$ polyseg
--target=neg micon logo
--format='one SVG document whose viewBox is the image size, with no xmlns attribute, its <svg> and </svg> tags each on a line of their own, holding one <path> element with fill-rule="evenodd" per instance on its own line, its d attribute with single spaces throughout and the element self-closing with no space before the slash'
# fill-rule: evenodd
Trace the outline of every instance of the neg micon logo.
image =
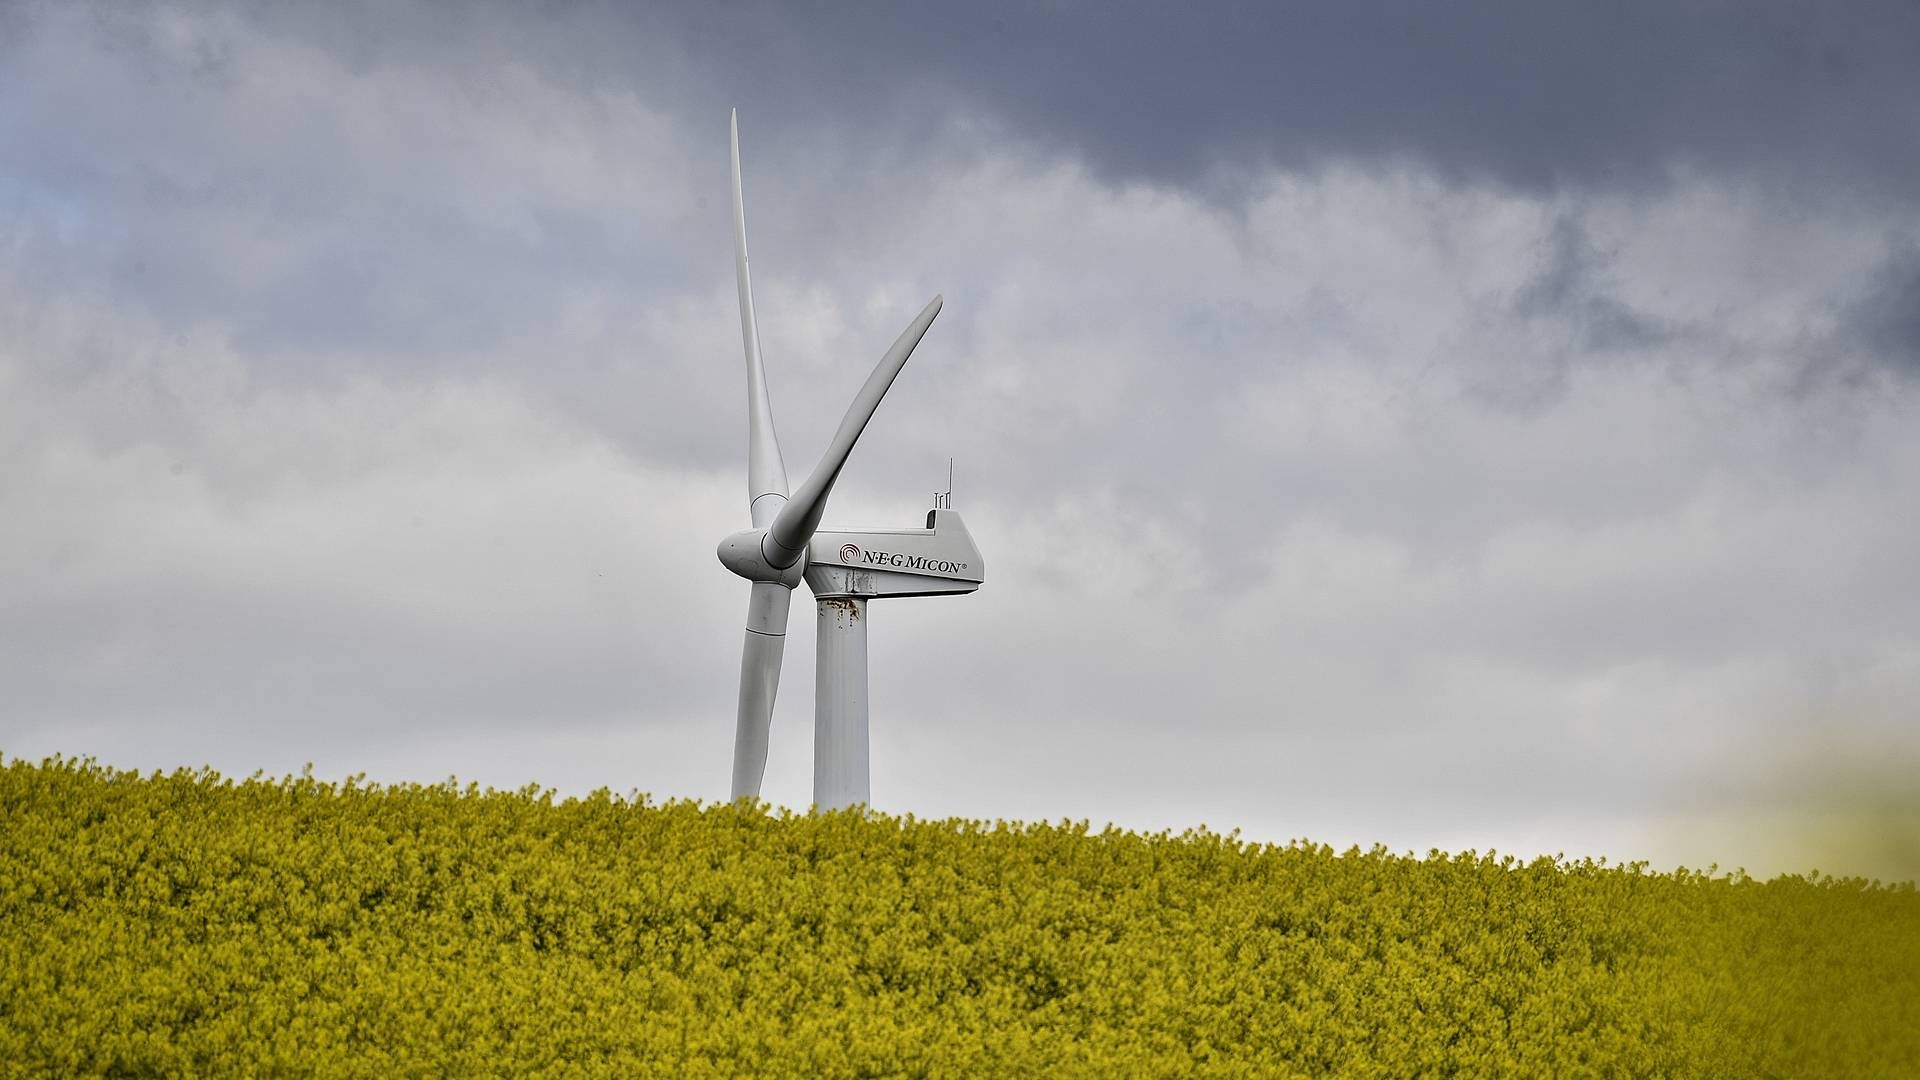
<svg viewBox="0 0 1920 1080">
<path fill-rule="evenodd" d="M 840 561 L 844 564 L 853 564 L 859 562 L 862 554 L 861 550 L 856 544 L 848 543 L 842 545 L 839 550 Z"/>
</svg>

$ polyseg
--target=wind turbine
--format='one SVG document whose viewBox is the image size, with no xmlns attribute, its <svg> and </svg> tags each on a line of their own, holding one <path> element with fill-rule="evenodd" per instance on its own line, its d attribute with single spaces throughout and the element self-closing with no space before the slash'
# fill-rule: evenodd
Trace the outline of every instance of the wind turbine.
<svg viewBox="0 0 1920 1080">
<path fill-rule="evenodd" d="M 733 225 L 737 288 L 747 366 L 749 529 L 727 536 L 717 548 L 721 564 L 752 583 L 743 649 L 731 796 L 758 797 L 765 769 L 771 715 L 777 691 L 792 591 L 804 579 L 817 601 L 816 706 L 814 752 L 814 804 L 823 810 L 870 802 L 866 602 L 876 598 L 957 594 L 975 591 L 984 580 L 984 562 L 947 494 L 937 499 L 922 529 L 830 531 L 819 528 L 827 500 L 853 446 L 943 304 L 937 295 L 896 340 L 858 392 L 816 467 L 791 495 L 773 423 L 753 306 L 743 204 L 737 110 L 731 122 Z"/>
</svg>

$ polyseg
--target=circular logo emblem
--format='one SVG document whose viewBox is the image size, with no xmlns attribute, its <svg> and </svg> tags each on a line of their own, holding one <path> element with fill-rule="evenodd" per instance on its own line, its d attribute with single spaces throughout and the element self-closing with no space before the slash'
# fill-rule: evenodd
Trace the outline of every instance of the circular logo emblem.
<svg viewBox="0 0 1920 1080">
<path fill-rule="evenodd" d="M 852 564 L 857 562 L 861 555 L 861 550 L 856 544 L 848 543 L 842 545 L 839 552 L 840 559 L 843 564 Z"/>
</svg>

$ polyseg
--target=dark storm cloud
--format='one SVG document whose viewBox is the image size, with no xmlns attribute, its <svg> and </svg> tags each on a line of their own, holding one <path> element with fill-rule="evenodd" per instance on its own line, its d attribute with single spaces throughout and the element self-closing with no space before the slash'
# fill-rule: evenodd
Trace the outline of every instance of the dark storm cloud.
<svg viewBox="0 0 1920 1080">
<path fill-rule="evenodd" d="M 1110 5 L 961 5 L 942 17 L 903 7 L 846 5 L 829 10 L 706 5 L 675 20 L 680 41 L 720 87 L 742 87 L 788 126 L 826 115 L 883 119 L 956 97 L 1033 141 L 1078 152 L 1112 177 L 1187 183 L 1256 155 L 1293 165 L 1326 155 L 1414 155 L 1451 172 L 1529 187 L 1643 181 L 1679 164 L 1856 183 L 1899 194 L 1920 158 L 1920 9 L 1910 4 L 1481 5 L 1373 4 L 1236 6 L 1199 18 L 1179 7 L 1144 5 L 1122 14 Z"/>
<path fill-rule="evenodd" d="M 366 63 L 429 38 L 441 48 L 510 52 L 595 85 L 631 85 L 694 112 L 711 107 L 702 98 L 743 105 L 754 115 L 758 141 L 826 139 L 855 152 L 900 145 L 901 129 L 984 123 L 1040 146 L 1085 157 L 1107 178 L 1184 184 L 1217 182 L 1219 167 L 1306 164 L 1325 157 L 1417 157 L 1449 174 L 1530 188 L 1656 183 L 1676 166 L 1851 186 L 1905 199 L 1920 168 L 1920 7 L 1909 3 L 1350 4 L 1209 6 L 1203 13 L 1176 5 L 1065 3 L 1042 5 L 979 3 L 934 10 L 912 5 L 691 4 L 634 14 L 621 5 L 551 4 L 541 18 L 475 19 L 471 13 L 372 5 L 373 19 L 337 19 L 331 8 L 272 12 Z"/>
</svg>

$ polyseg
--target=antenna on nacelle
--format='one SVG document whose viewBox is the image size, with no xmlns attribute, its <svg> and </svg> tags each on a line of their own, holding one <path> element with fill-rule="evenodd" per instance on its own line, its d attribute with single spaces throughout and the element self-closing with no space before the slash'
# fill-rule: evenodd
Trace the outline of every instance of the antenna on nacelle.
<svg viewBox="0 0 1920 1080">
<path fill-rule="evenodd" d="M 954 459 L 949 457 L 949 481 L 945 492 L 937 491 L 933 493 L 933 509 L 953 509 L 954 469 Z"/>
</svg>

